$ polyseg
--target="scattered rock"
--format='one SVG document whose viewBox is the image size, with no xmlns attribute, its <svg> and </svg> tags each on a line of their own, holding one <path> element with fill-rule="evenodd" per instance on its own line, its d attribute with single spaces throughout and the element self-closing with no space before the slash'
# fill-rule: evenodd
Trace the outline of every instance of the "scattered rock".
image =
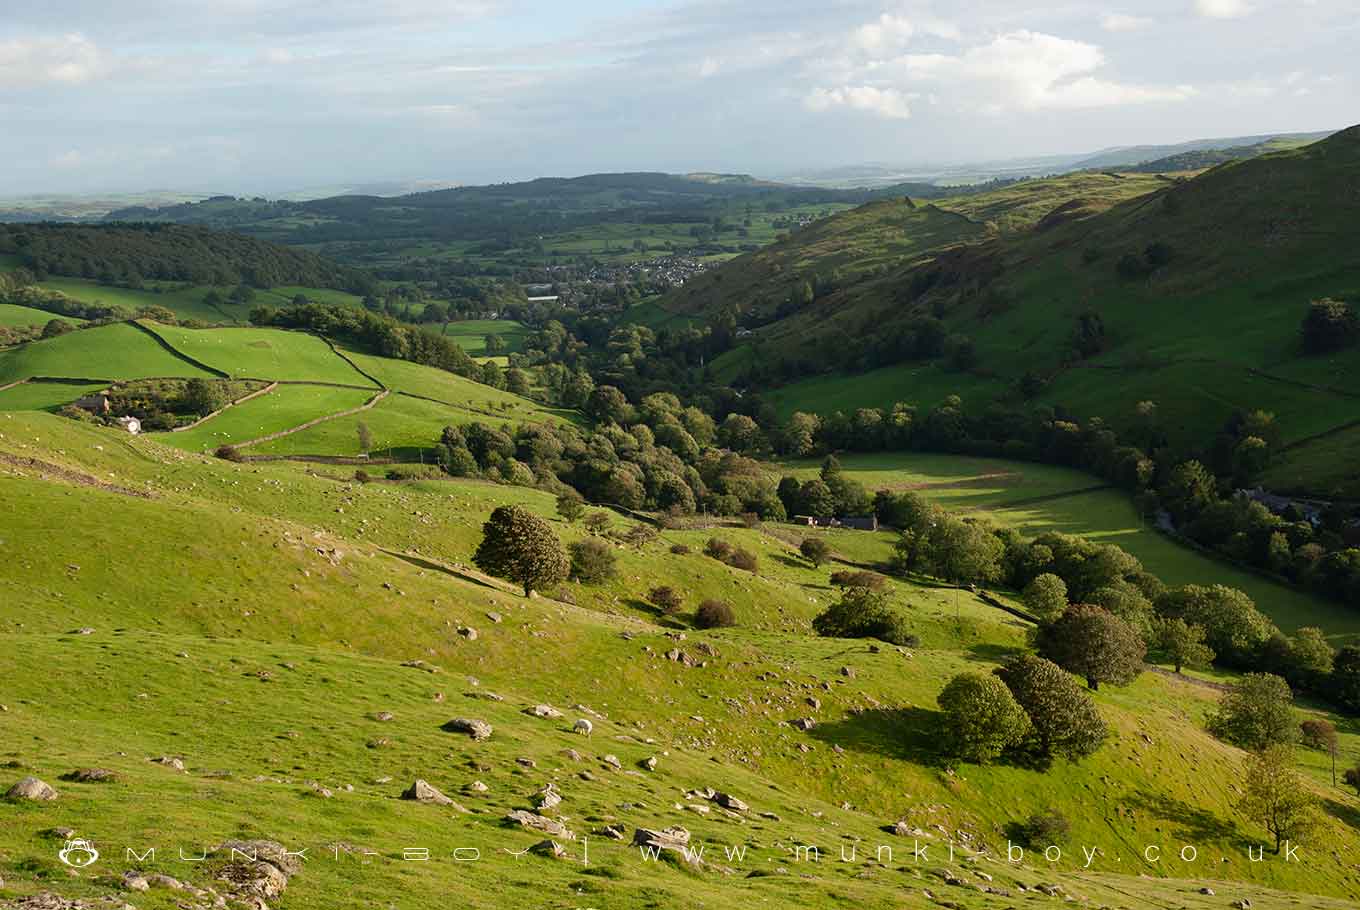
<svg viewBox="0 0 1360 910">
<path fill-rule="evenodd" d="M 743 801 L 727 793 L 716 791 L 711 798 L 713 802 L 726 809 L 737 812 L 745 812 L 749 810 L 750 806 Z"/>
<path fill-rule="evenodd" d="M 690 840 L 690 833 L 682 827 L 675 826 L 660 830 L 644 828 L 635 829 L 632 842 L 634 846 L 657 849 L 673 853 L 684 862 L 696 865 L 700 865 L 700 860 L 686 849 Z"/>
<path fill-rule="evenodd" d="M 485 614 L 492 623 L 498 624 L 502 622 L 503 618 L 499 612 L 489 611 Z"/>
<path fill-rule="evenodd" d="M 457 630 L 458 634 L 470 641 L 475 641 L 479 638 L 479 634 L 475 628 L 467 627 L 461 627 Z"/>
<path fill-rule="evenodd" d="M 410 787 L 401 794 L 400 798 L 404 800 L 421 802 L 444 806 L 450 806 L 464 812 L 469 811 L 422 779 L 416 779 Z"/>
<path fill-rule="evenodd" d="M 559 837 L 565 840 L 574 840 L 574 836 L 562 822 L 525 810 L 514 810 L 505 816 L 506 822 L 531 830 L 537 831 L 552 837 Z"/>
<path fill-rule="evenodd" d="M 463 733 L 467 734 L 475 741 L 483 741 L 489 739 L 493 731 L 492 725 L 482 720 L 463 718 L 454 718 L 442 726 L 445 731 Z"/>
<path fill-rule="evenodd" d="M 804 731 L 809 731 L 815 727 L 816 723 L 813 718 L 799 718 L 790 722 L 795 728 Z"/>
<path fill-rule="evenodd" d="M 524 713 L 536 717 L 548 719 L 558 719 L 564 716 L 562 712 L 546 704 L 538 704 L 525 709 Z"/>
<path fill-rule="evenodd" d="M 540 791 L 536 804 L 537 811 L 541 813 L 555 809 L 562 801 L 562 796 L 555 788 L 553 784 L 550 783 Z"/>
<path fill-rule="evenodd" d="M 44 801 L 56 800 L 60 794 L 49 785 L 33 776 L 26 776 L 13 785 L 5 794 L 6 799 L 13 800 Z"/>
<path fill-rule="evenodd" d="M 145 892 L 150 889 L 150 884 L 146 878 L 139 873 L 131 870 L 124 873 L 121 882 L 121 886 L 126 890 L 132 891 Z"/>
<path fill-rule="evenodd" d="M 468 792 L 477 793 L 485 793 L 489 791 L 489 788 L 486 784 L 479 780 L 475 780 L 465 788 Z"/>
<path fill-rule="evenodd" d="M 185 765 L 183 760 L 177 757 L 167 756 L 162 756 L 157 758 L 149 759 L 149 761 L 166 766 L 178 771 L 185 771 Z"/>
<path fill-rule="evenodd" d="M 380 711 L 372 714 L 372 719 L 379 722 L 392 722 L 396 717 L 391 712 L 385 711 Z"/>
<path fill-rule="evenodd" d="M 61 776 L 60 780 L 83 783 L 113 783 L 119 780 L 118 774 L 110 770 L 101 768 L 85 768 L 73 771 Z"/>
<path fill-rule="evenodd" d="M 847 678 L 855 678 L 855 671 L 852 667 L 846 666 L 842 666 L 839 671 L 841 676 Z"/>
<path fill-rule="evenodd" d="M 544 856 L 557 859 L 564 858 L 567 852 L 564 846 L 553 840 L 549 839 L 540 842 L 531 847 L 530 851 L 536 855 Z"/>
<path fill-rule="evenodd" d="M 622 766 L 618 757 L 612 754 L 607 754 L 602 757 L 603 763 L 616 770 L 621 770 Z"/>
<path fill-rule="evenodd" d="M 640 763 L 641 767 L 648 771 L 655 771 L 658 765 L 657 757 L 653 756 L 644 760 Z"/>
</svg>

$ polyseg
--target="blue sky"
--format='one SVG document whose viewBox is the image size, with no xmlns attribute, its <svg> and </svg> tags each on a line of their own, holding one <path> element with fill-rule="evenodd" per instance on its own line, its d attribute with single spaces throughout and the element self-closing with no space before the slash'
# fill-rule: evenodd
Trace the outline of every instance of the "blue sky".
<svg viewBox="0 0 1360 910">
<path fill-rule="evenodd" d="M 870 162 L 904 165 L 971 162 L 1215 136 L 1340 127 L 1360 118 L 1359 0 L 1021 0 L 933 3 L 922 0 L 299 0 L 49 0 L 6 10 L 0 22 L 0 106 L 8 162 L 0 171 L 0 193 L 134 191 L 154 188 L 247 193 L 391 180 L 491 181 L 614 170 L 715 170 L 775 175 L 813 168 Z"/>
</svg>

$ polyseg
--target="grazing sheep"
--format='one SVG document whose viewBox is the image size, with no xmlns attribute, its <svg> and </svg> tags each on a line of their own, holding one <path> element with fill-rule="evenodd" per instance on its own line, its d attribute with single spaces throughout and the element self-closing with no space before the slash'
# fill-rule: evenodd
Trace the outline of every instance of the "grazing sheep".
<svg viewBox="0 0 1360 910">
<path fill-rule="evenodd" d="M 573 729 L 576 733 L 588 736 L 593 732 L 593 726 L 590 720 L 586 719 L 578 719 L 575 723 Z"/>
</svg>

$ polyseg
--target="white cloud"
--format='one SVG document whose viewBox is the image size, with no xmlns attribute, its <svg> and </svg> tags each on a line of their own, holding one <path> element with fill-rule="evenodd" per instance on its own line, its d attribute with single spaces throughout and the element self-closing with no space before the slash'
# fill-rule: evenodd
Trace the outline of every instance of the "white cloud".
<svg viewBox="0 0 1360 910">
<path fill-rule="evenodd" d="M 1104 53 L 1095 45 L 1036 32 L 1018 31 L 999 36 L 989 43 L 973 47 L 957 55 L 935 54 L 906 55 L 893 62 L 908 84 L 923 81 L 937 83 L 959 103 L 994 113 L 1010 110 L 1073 109 L 1163 101 L 1180 101 L 1195 94 L 1190 86 L 1146 86 L 1117 83 L 1091 75 L 1105 65 Z"/>
<path fill-rule="evenodd" d="M 1252 10 L 1246 0 L 1195 0 L 1196 11 L 1203 17 L 1218 19 L 1228 19 L 1239 18 L 1248 14 Z"/>
<path fill-rule="evenodd" d="M 15 87 L 54 83 L 72 85 L 88 82 L 105 68 L 103 57 L 97 46 L 82 34 L 74 33 L 57 37 L 36 37 L 0 42 L 0 87 Z"/>
<path fill-rule="evenodd" d="M 911 115 L 910 102 L 919 96 L 905 93 L 893 88 L 881 88 L 869 85 L 858 85 L 833 88 L 816 88 L 804 98 L 804 104 L 811 111 L 822 112 L 838 108 L 846 108 L 875 114 L 887 119 L 908 119 Z"/>
<path fill-rule="evenodd" d="M 909 20 L 901 16 L 883 13 L 877 21 L 860 26 L 855 32 L 853 39 L 856 45 L 863 50 L 873 54 L 881 53 L 899 48 L 907 43 L 915 32 L 915 28 Z"/>
<path fill-rule="evenodd" d="M 1112 32 L 1128 32 L 1141 30 L 1153 24 L 1153 19 L 1116 12 L 1111 12 L 1102 19 L 1101 26 L 1104 30 Z"/>
</svg>

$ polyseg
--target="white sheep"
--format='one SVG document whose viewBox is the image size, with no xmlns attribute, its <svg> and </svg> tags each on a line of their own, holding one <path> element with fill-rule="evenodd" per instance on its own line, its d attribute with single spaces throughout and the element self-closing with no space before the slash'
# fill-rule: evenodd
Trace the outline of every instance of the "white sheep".
<svg viewBox="0 0 1360 910">
<path fill-rule="evenodd" d="M 590 720 L 582 718 L 576 721 L 573 728 L 574 732 L 584 735 L 590 736 L 593 731 L 593 726 Z"/>
</svg>

